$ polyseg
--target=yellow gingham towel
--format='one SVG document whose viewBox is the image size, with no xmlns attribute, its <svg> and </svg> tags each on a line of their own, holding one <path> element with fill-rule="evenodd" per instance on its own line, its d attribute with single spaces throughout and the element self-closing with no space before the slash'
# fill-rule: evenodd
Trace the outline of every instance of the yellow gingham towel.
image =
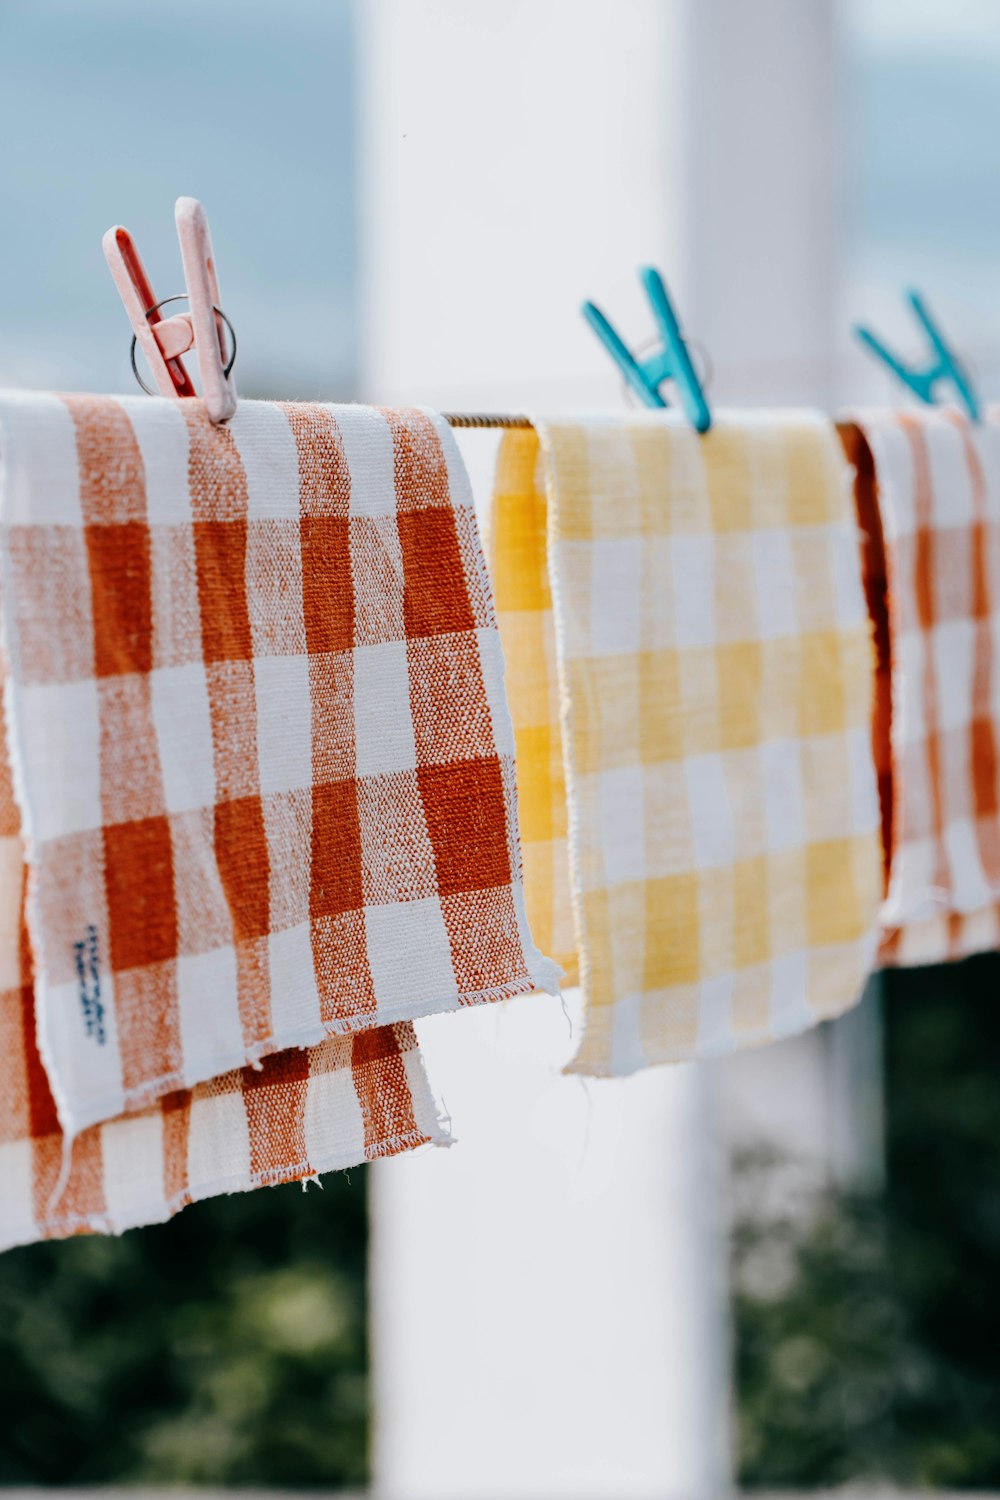
<svg viewBox="0 0 1000 1500">
<path fill-rule="evenodd" d="M 870 741 L 873 651 L 864 602 L 848 471 L 833 427 L 816 414 L 720 416 L 702 439 L 674 414 L 548 421 L 505 435 L 500 452 L 492 527 L 495 587 L 515 730 L 527 906 L 536 939 L 585 989 L 586 1033 L 569 1071 L 618 1076 L 650 1064 L 713 1055 L 789 1035 L 845 1010 L 857 1000 L 874 957 L 881 879 L 878 801 Z"/>
</svg>

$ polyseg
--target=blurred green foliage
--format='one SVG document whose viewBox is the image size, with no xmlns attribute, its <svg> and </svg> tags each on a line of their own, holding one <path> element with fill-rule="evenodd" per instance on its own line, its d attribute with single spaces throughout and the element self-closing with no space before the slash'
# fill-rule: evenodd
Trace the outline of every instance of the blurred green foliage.
<svg viewBox="0 0 1000 1500">
<path fill-rule="evenodd" d="M 793 1195 L 769 1215 L 750 1208 L 737 1222 L 733 1246 L 736 1293 L 734 1306 L 738 1407 L 738 1474 L 744 1486 L 806 1487 L 875 1480 L 934 1488 L 1000 1488 L 1000 957 L 991 954 L 959 965 L 886 975 L 884 1008 L 888 1184 L 879 1201 L 829 1192 L 803 1210 Z M 740 1197 L 758 1205 L 781 1166 L 757 1159 L 743 1166 Z"/>
<path fill-rule="evenodd" d="M 883 1199 L 827 1193 L 804 1204 L 780 1188 L 782 1164 L 758 1159 L 744 1162 L 738 1190 L 752 1208 L 738 1218 L 733 1241 L 740 1481 L 743 1485 L 804 1488 L 870 1480 L 933 1487 L 1000 1488 L 1000 956 L 944 968 L 887 975 L 885 1006 L 888 1189 Z M 324 1189 L 289 1186 L 197 1205 L 164 1227 L 24 1248 L 0 1257 L 0 1484 L 172 1483 L 336 1488 L 364 1484 L 367 1474 L 367 1360 L 365 1310 L 366 1172 L 327 1176 Z"/>
<path fill-rule="evenodd" d="M 0 1484 L 168 1483 L 337 1487 L 365 1483 L 367 1466 L 367 1357 L 365 1328 L 366 1172 L 326 1176 L 323 1189 L 293 1184 L 195 1205 L 167 1225 L 129 1232 L 120 1238 L 87 1237 L 15 1250 L 0 1258 Z"/>
</svg>

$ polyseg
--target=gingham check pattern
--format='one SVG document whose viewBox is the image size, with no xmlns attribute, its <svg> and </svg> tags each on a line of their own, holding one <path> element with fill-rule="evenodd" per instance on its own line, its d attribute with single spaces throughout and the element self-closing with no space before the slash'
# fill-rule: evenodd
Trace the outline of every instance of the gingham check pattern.
<svg viewBox="0 0 1000 1500">
<path fill-rule="evenodd" d="M 4 471 L 0 517 L 4 625 L 11 666 L 9 734 L 33 880 L 28 894 L 41 1048 L 63 1125 L 70 1134 L 288 1047 L 556 984 L 556 970 L 534 949 L 525 923 L 518 842 L 513 747 L 493 605 L 467 479 L 447 425 L 418 411 L 243 402 L 227 427 L 212 427 L 198 402 L 7 394 L 0 402 Z"/>
<path fill-rule="evenodd" d="M 855 1003 L 873 958 L 880 887 L 878 808 L 869 726 L 872 661 L 846 467 L 831 425 L 809 414 L 719 416 L 705 439 L 672 415 L 539 423 L 547 488 L 543 500 L 524 438 L 519 438 L 524 511 L 510 495 L 494 517 L 497 556 L 543 543 L 541 526 L 524 518 L 545 503 L 569 813 L 570 873 L 586 1019 L 585 1034 L 571 1071 L 619 1075 L 649 1064 L 715 1054 L 796 1032 Z M 509 682 L 517 732 L 541 712 L 537 682 L 524 699 L 514 651 Z M 520 783 L 542 785 L 549 762 L 544 754 L 518 766 Z M 518 738 L 518 752 L 530 754 L 531 735 Z"/>
<path fill-rule="evenodd" d="M 994 417 L 973 428 L 957 411 L 863 413 L 846 442 L 856 467 L 855 492 L 861 526 L 866 536 L 866 586 L 882 663 L 875 726 L 875 756 L 880 772 L 887 885 L 879 961 L 888 964 L 931 963 L 997 947 L 1000 932 L 1000 428 Z"/>
<path fill-rule="evenodd" d="M 533 934 L 541 949 L 562 967 L 567 987 L 580 982 L 569 878 L 568 815 L 563 769 L 554 620 L 546 554 L 547 505 L 540 444 L 535 431 L 513 429 L 504 434 L 497 458 L 490 529 L 491 568 L 514 722 L 524 883 Z"/>
<path fill-rule="evenodd" d="M 24 880 L 19 821 L 5 758 L 0 755 L 0 1248 L 87 1231 L 113 1232 L 164 1220 L 192 1201 L 296 1179 L 401 1152 L 428 1142 L 448 1144 L 439 1125 L 410 1022 L 330 1039 L 311 1049 L 283 1052 L 267 1058 L 259 1069 L 247 1068 L 167 1096 L 144 1111 L 89 1128 L 73 1141 L 68 1173 L 63 1153 L 68 1150 L 36 1043 L 31 953 L 24 921 Z"/>
</svg>

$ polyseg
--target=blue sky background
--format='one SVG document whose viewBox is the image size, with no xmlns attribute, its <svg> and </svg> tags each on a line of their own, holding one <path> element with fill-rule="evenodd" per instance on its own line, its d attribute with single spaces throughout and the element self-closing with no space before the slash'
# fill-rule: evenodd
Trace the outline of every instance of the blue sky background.
<svg viewBox="0 0 1000 1500">
<path fill-rule="evenodd" d="M 244 394 L 349 397 L 357 364 L 354 43 L 350 0 L 0 0 L 0 204 L 0 384 L 84 389 L 131 390 L 127 325 L 100 251 L 101 235 L 116 220 L 133 230 L 156 287 L 166 296 L 183 286 L 172 217 L 174 197 L 189 192 L 206 202 L 215 238 L 223 302 L 240 335 L 239 384 Z M 921 284 L 960 347 L 973 349 L 981 372 L 1000 380 L 1000 0 L 841 0 L 845 28 L 843 108 L 843 222 L 849 274 L 844 319 L 876 320 L 889 337 L 907 332 L 897 288 Z"/>
<path fill-rule="evenodd" d="M 0 236 L 0 384 L 129 391 L 128 325 L 100 250 L 102 233 L 118 221 L 132 230 L 156 288 L 163 296 L 184 289 L 173 219 L 174 198 L 184 193 L 201 198 L 208 209 L 219 268 L 222 301 L 241 338 L 238 373 L 244 394 L 350 396 L 356 362 L 353 60 L 351 0 L 0 0 L 0 192 L 4 231 Z"/>
<path fill-rule="evenodd" d="M 987 397 L 1000 396 L 1000 3 L 996 0 L 842 0 L 845 29 L 843 192 L 848 279 L 845 301 L 846 320 L 868 320 L 902 349 L 921 347 L 912 319 L 904 312 L 900 290 L 910 285 L 922 288 L 956 349 L 970 362 Z"/>
</svg>

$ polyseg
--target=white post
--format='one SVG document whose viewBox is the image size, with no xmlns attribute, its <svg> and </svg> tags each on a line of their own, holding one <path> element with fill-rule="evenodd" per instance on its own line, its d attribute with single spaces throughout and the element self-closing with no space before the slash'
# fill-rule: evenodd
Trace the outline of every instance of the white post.
<svg viewBox="0 0 1000 1500">
<path fill-rule="evenodd" d="M 834 361 L 841 256 L 838 144 L 843 135 L 837 115 L 838 3 L 834 0 L 691 0 L 685 9 L 685 169 L 689 202 L 687 280 L 684 310 L 689 331 L 708 349 L 715 373 L 711 391 L 716 403 L 817 405 L 829 411 L 834 392 Z"/>
<path fill-rule="evenodd" d="M 579 300 L 591 295 L 634 342 L 653 332 L 634 274 L 644 262 L 662 266 L 689 333 L 707 345 L 716 369 L 713 401 L 829 403 L 836 293 L 833 0 L 504 0 L 363 0 L 361 64 L 365 394 L 462 410 L 572 409 L 620 404 L 622 382 L 578 313 Z M 516 1500 L 543 1495 L 578 1500 L 648 1500 L 716 1493 L 728 1482 L 724 1265 L 709 1069 L 661 1069 L 625 1082 L 585 1086 L 557 1075 L 570 1044 L 555 1002 L 531 998 L 420 1026 L 428 1062 L 456 1122 L 456 1149 L 387 1163 L 373 1170 L 372 1310 L 376 1488 L 391 1500 Z"/>
<path fill-rule="evenodd" d="M 397 1500 L 503 1500 L 508 1497 L 598 1500 L 692 1498 L 721 1490 L 726 1379 L 723 1330 L 714 1320 L 722 1302 L 712 1257 L 714 1205 L 709 1133 L 698 1071 L 657 1069 L 626 1082 L 587 1085 L 557 1075 L 567 1051 L 567 1021 L 556 1003 L 529 997 L 504 1011 L 440 1018 L 419 1028 L 430 1068 L 451 1113 L 459 1143 L 451 1150 L 378 1165 L 373 1172 L 372 1334 L 376 1493 Z"/>
<path fill-rule="evenodd" d="M 659 1070 L 626 1082 L 586 1085 L 558 1074 L 572 1047 L 559 1003 L 531 996 L 501 1011 L 491 1008 L 420 1025 L 428 1064 L 454 1118 L 456 1149 L 379 1165 L 372 1174 L 374 1244 L 371 1265 L 376 1488 L 394 1500 L 502 1500 L 543 1495 L 576 1500 L 687 1500 L 724 1484 L 726 1359 L 711 1226 L 715 1205 L 702 1074 L 693 1069 Z M 638 339 L 650 331 L 634 278 L 640 263 L 677 264 L 680 252 L 674 77 L 678 10 L 669 0 L 507 0 L 503 6 L 458 0 L 364 0 L 360 93 L 366 112 L 361 169 L 366 223 L 363 368 L 367 395 L 471 411 L 617 405 L 622 383 L 578 312 L 581 299 L 592 295 Z"/>
<path fill-rule="evenodd" d="M 360 0 L 361 51 L 363 274 L 362 367 L 365 387 L 382 399 L 424 400 L 446 408 L 565 407 L 620 401 L 621 380 L 579 313 L 579 304 L 588 295 L 634 323 L 636 338 L 653 331 L 636 286 L 636 267 L 648 260 L 675 267 L 680 253 L 683 212 L 676 186 L 681 147 L 676 116 L 680 5 L 673 0 L 503 0 Z"/>
</svg>

